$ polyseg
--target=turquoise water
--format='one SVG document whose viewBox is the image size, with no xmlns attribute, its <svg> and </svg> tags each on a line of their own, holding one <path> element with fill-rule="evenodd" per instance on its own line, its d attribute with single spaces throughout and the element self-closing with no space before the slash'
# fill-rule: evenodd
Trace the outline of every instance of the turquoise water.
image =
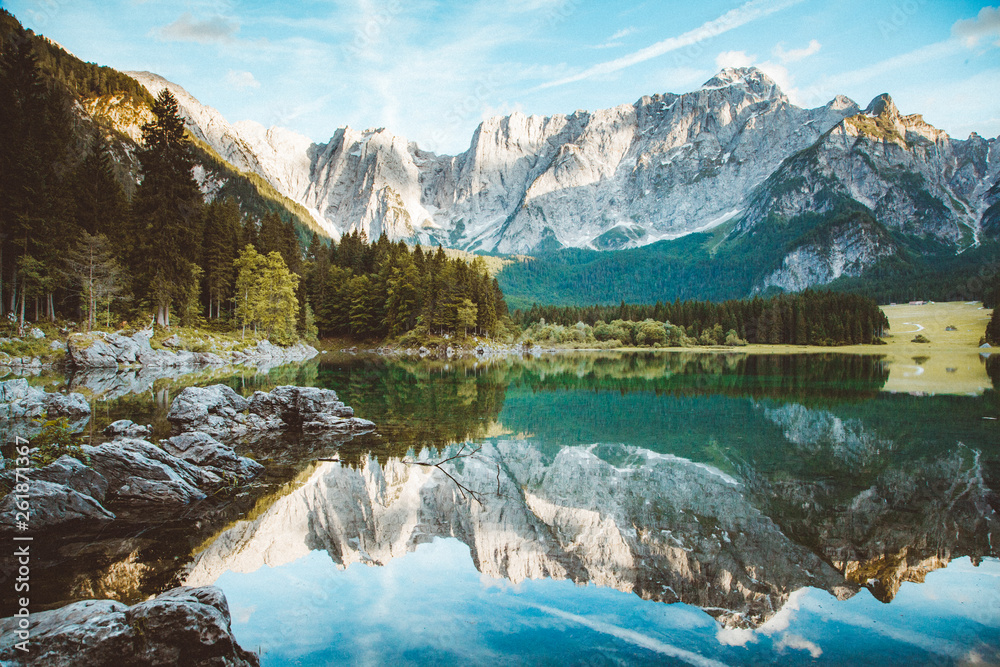
<svg viewBox="0 0 1000 667">
<path fill-rule="evenodd" d="M 395 360 L 338 354 L 268 372 L 165 381 L 96 405 L 92 434 L 117 417 L 149 422 L 164 436 L 166 407 L 184 384 L 226 382 L 244 394 L 286 383 L 332 388 L 378 431 L 341 444 L 291 434 L 242 444 L 239 451 L 267 464 L 268 474 L 251 486 L 163 523 L 46 540 L 52 556 L 39 565 L 42 596 L 53 605 L 90 596 L 134 602 L 178 584 L 221 586 L 230 602 L 236 638 L 269 665 L 383 664 L 1000 664 L 1000 565 L 997 541 L 1000 477 L 1000 395 L 911 395 L 886 392 L 892 369 L 875 356 L 758 356 L 638 352 L 558 355 L 487 363 Z"/>
<path fill-rule="evenodd" d="M 909 396 L 883 392 L 889 371 L 872 357 L 754 358 L 628 354 L 565 356 L 491 365 L 404 363 L 374 359 L 326 360 L 317 367 L 314 383 L 333 388 L 362 416 L 380 423 L 379 435 L 357 440 L 341 448 L 342 462 L 316 465 L 262 515 L 229 529 L 192 562 L 188 583 L 216 582 L 231 600 L 236 636 L 268 665 L 383 664 L 1000 664 L 1000 564 L 995 544 L 999 445 L 997 393 L 974 396 Z"/>
</svg>

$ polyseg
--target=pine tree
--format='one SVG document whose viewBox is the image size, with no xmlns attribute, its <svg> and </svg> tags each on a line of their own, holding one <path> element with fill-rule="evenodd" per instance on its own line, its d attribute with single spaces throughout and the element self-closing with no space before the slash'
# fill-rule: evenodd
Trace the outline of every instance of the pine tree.
<svg viewBox="0 0 1000 667">
<path fill-rule="evenodd" d="M 238 248 L 241 224 L 239 207 L 231 197 L 221 201 L 213 201 L 205 207 L 204 242 L 204 280 L 208 303 L 209 318 L 221 318 L 221 304 L 229 299 L 235 278 L 234 262 Z"/>
<path fill-rule="evenodd" d="M 93 137 L 89 153 L 73 174 L 73 186 L 74 222 L 79 228 L 92 235 L 101 234 L 121 239 L 124 232 L 124 225 L 128 212 L 128 202 L 122 186 L 114 176 L 111 156 L 107 143 L 102 134 L 98 132 Z"/>
<path fill-rule="evenodd" d="M 167 89 L 157 96 L 152 108 L 155 118 L 143 126 L 143 146 L 140 152 L 142 178 L 133 203 L 132 219 L 136 248 L 132 255 L 131 268 L 139 276 L 139 287 L 156 310 L 157 323 L 169 326 L 171 306 L 182 304 L 191 290 L 191 283 L 197 273 L 191 267 L 201 259 L 190 254 L 201 245 L 197 241 L 201 239 L 200 226 L 203 202 L 192 172 L 193 163 L 176 99 Z"/>
</svg>

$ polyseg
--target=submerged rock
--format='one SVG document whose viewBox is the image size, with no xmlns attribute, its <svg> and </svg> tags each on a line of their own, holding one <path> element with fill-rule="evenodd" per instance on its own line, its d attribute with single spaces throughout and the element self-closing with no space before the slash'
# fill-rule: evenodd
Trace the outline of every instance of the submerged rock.
<svg viewBox="0 0 1000 667">
<path fill-rule="evenodd" d="M 12 617 L 0 620 L 0 658 L 5 664 L 62 666 L 85 665 L 95 667 L 127 665 L 211 665 L 221 667 L 247 667 L 260 665 L 257 656 L 239 646 L 232 634 L 228 604 L 221 590 L 213 586 L 196 588 L 184 587 L 172 589 L 155 598 L 130 607 L 112 600 L 84 600 L 55 610 L 31 614 L 25 636 L 30 636 L 30 653 L 21 652 L 15 646 L 20 640 L 18 618 Z"/>
<path fill-rule="evenodd" d="M 115 438 L 120 437 L 127 437 L 132 438 L 144 436 L 148 436 L 151 432 L 150 426 L 141 426 L 129 420 L 123 419 L 114 422 L 104 429 L 104 434 Z"/>
<path fill-rule="evenodd" d="M 69 427 L 72 432 L 82 430 L 88 421 L 91 410 L 89 404 L 83 395 L 76 393 L 64 394 L 50 393 L 29 385 L 26 379 L 22 378 L 0 382 L 0 438 L 4 441 L 12 441 L 17 437 L 30 439 L 42 429 L 44 418 L 67 417 L 71 419 Z"/>
<path fill-rule="evenodd" d="M 310 387 L 280 386 L 269 392 L 257 391 L 248 402 L 226 385 L 214 385 L 209 387 L 189 387 L 182 391 L 172 405 L 167 417 L 176 431 L 182 433 L 198 431 L 216 438 L 238 437 L 253 432 L 290 428 L 311 431 L 332 431 L 340 433 L 353 433 L 372 430 L 375 426 L 372 422 L 354 417 L 352 409 L 339 400 L 335 391 Z"/>
</svg>

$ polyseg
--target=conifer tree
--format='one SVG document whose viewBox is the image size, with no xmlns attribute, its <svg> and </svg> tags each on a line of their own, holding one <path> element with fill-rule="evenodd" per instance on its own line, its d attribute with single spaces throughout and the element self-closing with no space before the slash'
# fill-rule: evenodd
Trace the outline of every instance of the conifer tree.
<svg viewBox="0 0 1000 667">
<path fill-rule="evenodd" d="M 166 88 L 157 96 L 152 109 L 155 119 L 143 125 L 143 146 L 140 152 L 142 179 L 133 201 L 132 221 L 136 246 L 132 255 L 131 268 L 138 275 L 140 289 L 156 310 L 158 324 L 169 326 L 171 307 L 185 301 L 196 275 L 192 268 L 200 258 L 190 256 L 199 246 L 202 202 L 201 195 L 192 173 L 193 162 L 175 97 Z"/>
</svg>

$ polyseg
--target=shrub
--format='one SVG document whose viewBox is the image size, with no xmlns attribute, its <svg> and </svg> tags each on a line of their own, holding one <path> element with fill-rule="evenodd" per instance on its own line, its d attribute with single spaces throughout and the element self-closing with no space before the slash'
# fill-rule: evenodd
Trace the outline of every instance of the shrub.
<svg viewBox="0 0 1000 667">
<path fill-rule="evenodd" d="M 43 467 L 55 461 L 64 455 L 69 455 L 89 465 L 89 458 L 82 450 L 80 445 L 74 437 L 67 417 L 45 420 L 39 433 L 31 440 L 31 444 L 36 450 L 32 455 L 32 463 L 37 467 Z"/>
</svg>

